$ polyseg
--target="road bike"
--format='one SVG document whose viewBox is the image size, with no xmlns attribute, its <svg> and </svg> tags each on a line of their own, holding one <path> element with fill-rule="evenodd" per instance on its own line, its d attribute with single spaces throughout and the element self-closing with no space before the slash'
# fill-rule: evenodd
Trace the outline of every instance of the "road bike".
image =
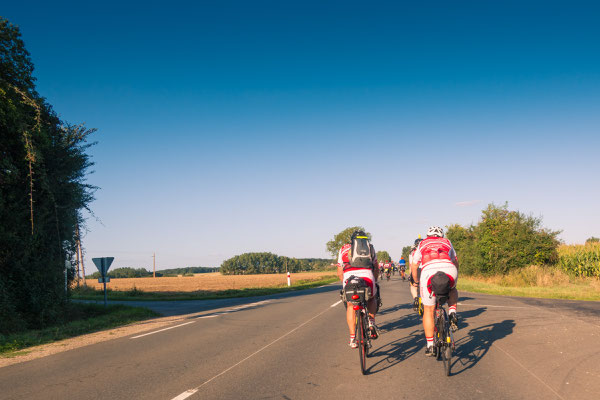
<svg viewBox="0 0 600 400">
<path fill-rule="evenodd" d="M 452 331 L 451 331 L 447 312 L 444 306 L 447 302 L 447 295 L 434 296 L 436 299 L 434 311 L 434 353 L 437 360 L 442 359 L 446 376 L 449 376 L 451 372 L 451 363 L 452 355 L 455 349 L 455 344 Z"/>
<path fill-rule="evenodd" d="M 347 306 L 352 306 L 355 312 L 355 340 L 358 345 L 361 371 L 364 376 L 367 370 L 366 365 L 366 361 L 372 344 L 369 326 L 367 303 L 371 296 L 371 289 L 362 278 L 350 277 L 344 289 L 347 302 Z"/>
</svg>

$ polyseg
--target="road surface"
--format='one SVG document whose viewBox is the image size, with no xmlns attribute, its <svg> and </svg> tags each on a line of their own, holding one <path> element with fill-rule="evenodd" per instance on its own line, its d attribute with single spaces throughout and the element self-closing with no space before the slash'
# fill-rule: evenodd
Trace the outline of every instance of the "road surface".
<svg viewBox="0 0 600 400">
<path fill-rule="evenodd" d="M 368 376 L 361 375 L 357 350 L 349 349 L 343 306 L 339 302 L 339 284 L 290 294 L 261 298 L 233 299 L 229 302 L 211 304 L 220 308 L 200 312 L 165 328 L 95 344 L 31 361 L 0 368 L 0 399 L 147 399 L 175 400 L 191 399 L 315 399 L 369 398 L 384 399 L 597 399 L 600 392 L 600 303 L 530 299 L 462 293 L 459 301 L 460 329 L 455 336 L 457 347 L 450 378 L 444 376 L 441 362 L 424 356 L 425 342 L 419 318 L 411 309 L 408 284 L 395 278 L 382 284 L 383 307 L 377 321 L 382 334 L 374 344 L 368 363 Z M 208 306 L 186 303 L 180 304 L 186 312 L 197 312 Z M 172 314 L 177 314 L 177 302 L 169 302 Z"/>
</svg>

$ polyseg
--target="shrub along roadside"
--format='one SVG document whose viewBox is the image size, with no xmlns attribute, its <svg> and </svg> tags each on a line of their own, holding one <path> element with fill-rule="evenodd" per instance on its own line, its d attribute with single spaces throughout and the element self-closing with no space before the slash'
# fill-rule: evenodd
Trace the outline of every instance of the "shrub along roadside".
<svg viewBox="0 0 600 400">
<path fill-rule="evenodd" d="M 10 357 L 19 350 L 29 347 L 94 332 L 121 326 L 133 322 L 158 317 L 158 313 L 145 308 L 120 305 L 111 305 L 107 307 L 95 304 L 69 303 L 67 307 L 66 319 L 63 323 L 36 330 L 29 330 L 0 336 L 0 357 Z"/>
<path fill-rule="evenodd" d="M 218 291 L 174 292 L 146 292 L 137 288 L 127 291 L 117 291 L 107 290 L 107 296 L 108 300 L 124 300 L 157 301 L 170 300 L 174 301 L 181 300 L 205 300 L 229 298 L 262 296 L 312 288 L 328 284 L 339 280 L 338 276 L 328 275 L 319 280 L 300 280 L 293 282 L 291 287 L 287 287 L 285 284 L 276 287 L 256 288 L 235 289 Z M 103 300 L 103 291 L 94 289 L 87 287 L 81 287 L 72 290 L 72 298 L 83 300 Z"/>
</svg>

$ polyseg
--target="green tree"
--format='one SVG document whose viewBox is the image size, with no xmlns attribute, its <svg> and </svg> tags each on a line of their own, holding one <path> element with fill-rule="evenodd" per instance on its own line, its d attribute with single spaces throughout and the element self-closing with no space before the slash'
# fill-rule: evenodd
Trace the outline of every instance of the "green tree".
<svg viewBox="0 0 600 400">
<path fill-rule="evenodd" d="M 586 240 L 586 244 L 589 243 L 596 243 L 600 242 L 600 238 L 594 237 L 593 236 L 591 237 Z"/>
<path fill-rule="evenodd" d="M 376 256 L 377 254 L 377 259 L 379 262 L 383 262 L 386 263 L 391 262 L 391 257 L 387 251 L 377 251 Z"/>
<path fill-rule="evenodd" d="M 409 255 L 411 251 L 412 247 L 412 246 L 408 245 L 410 246 L 404 246 L 402 249 L 402 255 L 408 266 L 409 259 Z"/>
<path fill-rule="evenodd" d="M 360 230 L 365 231 L 364 227 L 358 226 L 355 226 L 347 228 L 335 235 L 332 240 L 331 240 L 326 243 L 326 247 L 327 251 L 331 254 L 333 258 L 337 258 L 340 248 L 345 244 L 350 243 L 353 232 Z M 365 232 L 367 236 L 371 239 L 371 233 Z"/>
<path fill-rule="evenodd" d="M 513 269 L 535 264 L 539 265 L 556 263 L 558 259 L 557 249 L 559 242 L 557 238 L 559 231 L 552 231 L 542 227 L 540 218 L 525 215 L 517 211 L 510 211 L 507 204 L 500 206 L 492 204 L 482 211 L 482 217 L 478 224 L 466 228 L 459 225 L 452 225 L 447 228 L 447 236 L 452 242 L 457 252 L 461 265 L 461 271 L 468 273 L 494 274 L 498 273 L 503 274 Z"/>
<path fill-rule="evenodd" d="M 0 322 L 0 334 L 28 328 L 39 328 L 47 323 L 60 320 L 66 299 L 65 288 L 65 262 L 71 260 L 75 249 L 75 225 L 83 225 L 82 210 L 86 209 L 93 198 L 94 187 L 84 183 L 87 170 L 92 164 L 86 152 L 89 145 L 86 140 L 93 131 L 81 125 L 72 125 L 60 120 L 51 107 L 35 90 L 32 63 L 17 27 L 0 17 L 0 222 Z M 69 266 L 67 279 L 73 279 L 73 268 Z"/>
</svg>

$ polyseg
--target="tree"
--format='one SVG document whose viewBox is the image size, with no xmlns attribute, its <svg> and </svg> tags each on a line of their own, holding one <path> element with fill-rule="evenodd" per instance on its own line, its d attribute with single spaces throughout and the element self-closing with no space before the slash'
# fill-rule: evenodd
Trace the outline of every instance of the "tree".
<svg viewBox="0 0 600 400">
<path fill-rule="evenodd" d="M 86 153 L 88 136 L 95 131 L 80 125 L 72 125 L 60 120 L 51 107 L 35 90 L 32 64 L 17 27 L 0 17 L 0 222 L 0 333 L 12 332 L 27 328 L 39 328 L 50 322 L 59 321 L 67 298 L 65 291 L 65 262 L 70 262 L 75 252 L 76 224 L 83 225 L 82 210 L 87 209 L 95 188 L 85 183 L 86 172 L 92 163 Z M 68 280 L 73 279 L 73 267 L 67 269 Z"/>
<path fill-rule="evenodd" d="M 334 236 L 333 239 L 327 242 L 326 247 L 327 251 L 331 254 L 333 258 L 337 258 L 338 253 L 341 247 L 345 244 L 350 243 L 353 232 L 360 230 L 365 231 L 364 227 L 358 226 L 353 226 L 345 229 Z M 366 231 L 366 235 L 371 239 L 371 234 Z"/>
<path fill-rule="evenodd" d="M 447 230 L 447 236 L 452 242 L 457 252 L 461 265 L 461 271 L 472 273 L 493 274 L 497 273 L 504 274 L 513 269 L 535 264 L 539 265 L 556 263 L 558 259 L 557 249 L 559 242 L 557 238 L 559 231 L 552 231 L 542 227 L 540 218 L 525 215 L 517 211 L 508 211 L 508 203 L 501 207 L 491 204 L 482 211 L 482 217 L 479 223 L 466 228 L 459 225 L 451 225 Z"/>
<path fill-rule="evenodd" d="M 600 238 L 595 237 L 591 236 L 593 237 L 588 238 L 585 243 L 587 244 L 588 243 L 596 243 L 600 242 Z"/>
<path fill-rule="evenodd" d="M 412 246 L 408 245 L 410 246 L 404 246 L 402 249 L 402 256 L 408 265 L 409 260 L 409 256 L 412 248 Z"/>
<path fill-rule="evenodd" d="M 377 251 L 376 256 L 377 254 L 377 260 L 380 262 L 388 263 L 391 262 L 391 257 L 387 251 Z"/>
</svg>

